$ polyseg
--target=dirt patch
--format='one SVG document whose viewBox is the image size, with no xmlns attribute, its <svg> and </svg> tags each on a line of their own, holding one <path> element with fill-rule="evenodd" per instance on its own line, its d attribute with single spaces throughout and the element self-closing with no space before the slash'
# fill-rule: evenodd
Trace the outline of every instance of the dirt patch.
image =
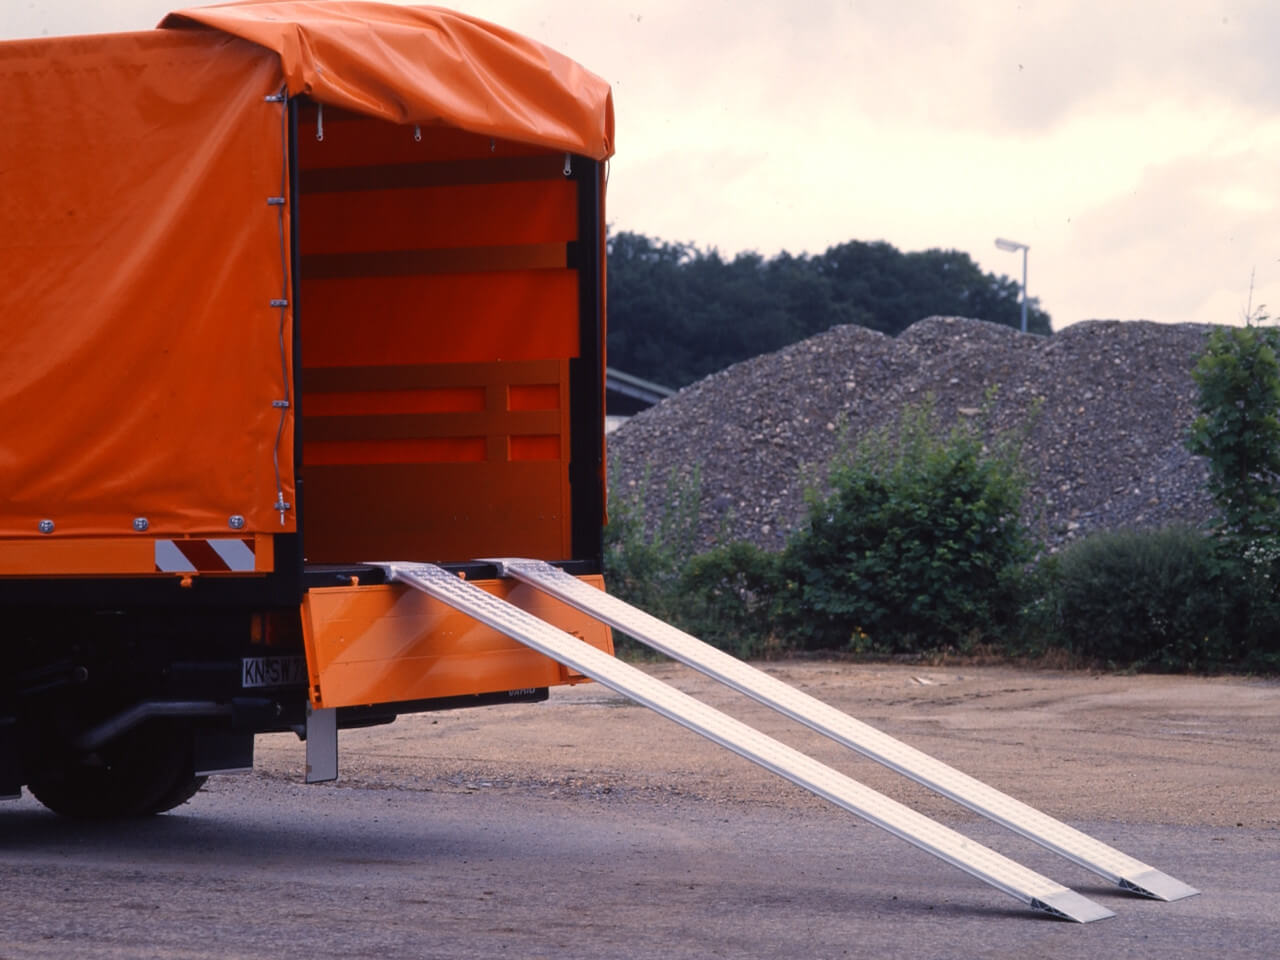
<svg viewBox="0 0 1280 960">
<path fill-rule="evenodd" d="M 1031 804 L 1062 818 L 1280 830 L 1274 746 L 1280 738 L 1280 682 L 1248 679 L 1104 675 L 997 667 L 926 667 L 801 661 L 764 664 L 769 673 Z M 820 809 L 827 804 L 598 684 L 554 689 L 548 702 L 408 716 L 391 726 L 341 734 L 341 784 L 450 792 L 501 792 L 605 804 L 672 800 Z M 680 666 L 661 664 L 642 669 L 930 815 L 962 820 L 970 815 L 943 798 Z M 302 749 L 292 736 L 259 737 L 259 768 L 268 775 L 298 779 Z"/>
</svg>

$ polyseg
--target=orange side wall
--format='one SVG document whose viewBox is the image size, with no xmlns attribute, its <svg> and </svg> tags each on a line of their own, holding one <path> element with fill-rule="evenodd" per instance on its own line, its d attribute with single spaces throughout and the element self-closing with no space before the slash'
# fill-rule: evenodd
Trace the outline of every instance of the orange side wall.
<svg viewBox="0 0 1280 960">
<path fill-rule="evenodd" d="M 312 106 L 302 112 L 298 137 L 302 419 L 305 551 L 308 561 L 337 563 L 399 558 L 447 561 L 502 554 L 562 559 L 570 558 L 568 360 L 578 354 L 578 275 L 569 265 L 569 245 L 577 239 L 577 187 L 563 175 L 563 155 L 435 127 L 420 130 Z"/>
</svg>

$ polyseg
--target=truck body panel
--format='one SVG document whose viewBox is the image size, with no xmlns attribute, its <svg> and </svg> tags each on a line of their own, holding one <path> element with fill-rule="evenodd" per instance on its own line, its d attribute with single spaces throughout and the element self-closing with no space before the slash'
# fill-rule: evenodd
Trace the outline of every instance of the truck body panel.
<svg viewBox="0 0 1280 960">
<path fill-rule="evenodd" d="M 436 8 L 263 2 L 178 12 L 155 31 L 0 43 L 0 344 L 0 607 L 8 620 L 0 695 L 0 786 L 39 781 L 45 794 L 66 800 L 68 771 L 129 766 L 115 746 L 134 736 L 202 758 L 196 766 L 242 765 L 246 735 L 303 727 L 307 708 L 338 708 L 339 724 L 388 720 L 401 711 L 520 695 L 579 678 L 493 631 L 422 606 L 366 561 L 402 558 L 442 563 L 485 580 L 473 557 L 520 554 L 548 560 L 599 583 L 604 502 L 604 162 L 613 151 L 609 86 L 563 56 L 496 26 Z M 543 612 L 608 651 L 608 632 L 558 605 Z M 156 810 L 184 788 L 152 782 L 143 806 Z"/>
</svg>

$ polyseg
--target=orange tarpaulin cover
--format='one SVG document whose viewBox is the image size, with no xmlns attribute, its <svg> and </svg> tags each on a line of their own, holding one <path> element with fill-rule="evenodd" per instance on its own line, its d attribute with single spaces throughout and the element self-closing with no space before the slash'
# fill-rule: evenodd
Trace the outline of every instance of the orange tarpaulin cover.
<svg viewBox="0 0 1280 960">
<path fill-rule="evenodd" d="M 244 533 L 294 530 L 294 504 L 293 429 L 292 334 L 289 262 L 289 220 L 270 199 L 285 196 L 286 105 L 267 99 L 282 88 L 368 115 L 410 124 L 445 125 L 602 159 L 612 152 L 612 114 L 607 85 L 566 59 L 502 29 L 438 9 L 386 7 L 377 4 L 292 2 L 233 5 L 172 14 L 163 25 L 201 28 L 0 43 L 0 360 L 0 536 L 28 538 L 52 520 L 54 535 L 127 535 L 145 518 L 148 534 L 225 532 L 233 515 L 245 518 Z"/>
<path fill-rule="evenodd" d="M 161 27 L 207 26 L 250 41 L 278 53 L 290 95 L 305 94 L 318 101 L 401 124 L 441 124 L 491 136 L 550 147 L 603 160 L 613 153 L 613 107 L 608 85 L 570 59 L 504 28 L 442 8 L 390 6 L 376 3 L 305 0 L 225 4 L 173 12 L 162 21 Z"/>
</svg>

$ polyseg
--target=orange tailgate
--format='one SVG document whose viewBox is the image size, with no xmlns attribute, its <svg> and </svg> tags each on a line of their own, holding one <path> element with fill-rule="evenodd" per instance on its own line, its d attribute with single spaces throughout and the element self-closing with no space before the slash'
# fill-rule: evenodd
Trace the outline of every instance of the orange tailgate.
<svg viewBox="0 0 1280 960">
<path fill-rule="evenodd" d="M 544 687 L 586 680 L 561 665 L 417 590 L 397 585 L 378 585 L 310 589 L 303 602 L 303 623 L 312 702 L 316 709 L 399 702 Z M 610 654 L 614 652 L 609 628 L 533 588 L 505 580 L 476 580 L 475 585 L 578 637 Z M 604 590 L 601 576 L 583 576 L 583 581 Z"/>
</svg>

